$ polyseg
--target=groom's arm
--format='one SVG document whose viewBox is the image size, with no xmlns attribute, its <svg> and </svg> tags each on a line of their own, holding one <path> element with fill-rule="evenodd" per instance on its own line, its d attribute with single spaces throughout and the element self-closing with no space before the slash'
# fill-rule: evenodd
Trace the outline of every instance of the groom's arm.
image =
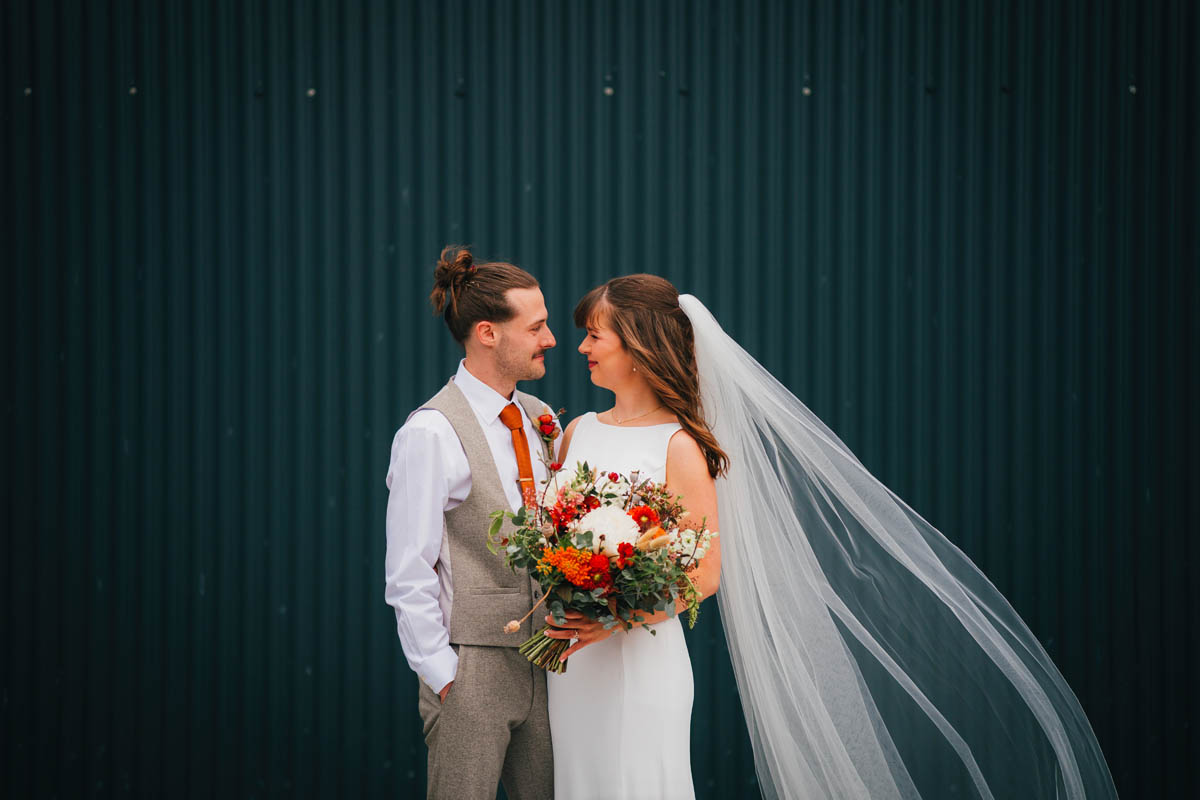
<svg viewBox="0 0 1200 800">
<path fill-rule="evenodd" d="M 457 657 L 449 642 L 449 631 L 439 603 L 440 583 L 436 569 L 441 552 L 444 528 L 444 512 L 461 479 L 452 456 L 461 453 L 461 447 L 449 424 L 439 412 L 429 410 L 416 413 L 395 435 L 386 483 L 390 489 L 386 516 L 385 599 L 395 610 L 398 634 L 409 666 L 436 692 L 440 693 L 454 678 L 457 668 Z"/>
</svg>

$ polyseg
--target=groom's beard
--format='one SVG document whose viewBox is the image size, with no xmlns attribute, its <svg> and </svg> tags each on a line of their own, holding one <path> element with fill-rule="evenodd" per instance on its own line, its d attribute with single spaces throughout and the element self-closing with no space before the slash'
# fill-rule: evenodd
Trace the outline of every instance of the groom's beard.
<svg viewBox="0 0 1200 800">
<path fill-rule="evenodd" d="M 545 376 L 545 369 L 544 360 L 535 358 L 539 355 L 544 355 L 545 351 L 537 351 L 527 354 L 503 350 L 499 358 L 499 363 L 505 374 L 515 381 L 537 380 Z"/>
</svg>

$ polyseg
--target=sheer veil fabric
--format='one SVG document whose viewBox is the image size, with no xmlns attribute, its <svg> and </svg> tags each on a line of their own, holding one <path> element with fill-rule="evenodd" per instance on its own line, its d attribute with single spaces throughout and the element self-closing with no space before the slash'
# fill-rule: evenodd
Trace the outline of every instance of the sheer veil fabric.
<svg viewBox="0 0 1200 800">
<path fill-rule="evenodd" d="M 684 293 L 678 302 L 692 323 L 704 411 L 718 441 L 731 458 L 731 471 L 717 482 L 721 524 L 722 580 L 717 596 L 764 797 L 795 798 L 1106 798 L 1117 796 L 1104 756 L 1076 697 L 1031 631 L 985 575 L 953 544 L 868 472 L 831 430 L 731 338 L 696 297 Z"/>
</svg>

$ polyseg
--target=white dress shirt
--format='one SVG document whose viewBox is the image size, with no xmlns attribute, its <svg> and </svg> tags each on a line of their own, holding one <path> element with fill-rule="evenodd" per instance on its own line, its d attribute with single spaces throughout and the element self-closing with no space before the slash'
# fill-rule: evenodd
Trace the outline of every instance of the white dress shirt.
<svg viewBox="0 0 1200 800">
<path fill-rule="evenodd" d="M 395 609 L 398 634 L 409 666 L 437 693 L 455 678 L 458 659 L 448 640 L 453 591 L 452 570 L 444 514 L 467 499 L 472 484 L 468 458 L 449 420 L 440 411 L 419 408 L 394 435 L 386 484 L 390 490 L 386 514 L 385 599 Z M 498 415 L 511 401 L 472 375 L 461 361 L 454 379 L 483 428 L 503 489 L 513 512 L 523 504 L 518 485 L 518 470 L 511 432 Z M 541 435 L 519 402 L 535 478 L 539 485 L 546 477 Z M 479 535 L 485 535 L 485 523 Z"/>
</svg>

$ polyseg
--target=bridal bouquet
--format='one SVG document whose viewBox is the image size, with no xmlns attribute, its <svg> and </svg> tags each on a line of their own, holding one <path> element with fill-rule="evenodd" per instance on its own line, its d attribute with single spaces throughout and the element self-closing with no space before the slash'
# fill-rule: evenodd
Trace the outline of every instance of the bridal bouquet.
<svg viewBox="0 0 1200 800">
<path fill-rule="evenodd" d="M 556 622 L 565 623 L 564 612 L 571 609 L 604 623 L 605 629 L 620 625 L 627 630 L 646 619 L 642 614 L 665 610 L 673 618 L 679 597 L 687 603 L 689 627 L 695 625 L 701 597 L 690 575 L 708 551 L 716 532 L 705 529 L 704 522 L 685 518 L 685 510 L 662 484 L 612 472 L 604 473 L 584 463 L 577 465 L 574 475 L 567 479 L 560 463 L 554 463 L 535 507 L 524 506 L 515 514 L 505 509 L 493 513 L 488 538 L 490 552 L 503 553 L 506 564 L 515 571 L 526 570 L 543 588 L 543 597 L 530 614 L 544 601 Z M 519 648 L 531 662 L 549 671 L 565 672 L 567 663 L 559 658 L 570 642 L 545 636 L 549 626 L 544 626 Z M 511 518 L 516 529 L 504 537 L 498 536 L 505 518 Z M 519 629 L 521 622 L 513 620 L 505 628 L 509 634 Z"/>
</svg>

